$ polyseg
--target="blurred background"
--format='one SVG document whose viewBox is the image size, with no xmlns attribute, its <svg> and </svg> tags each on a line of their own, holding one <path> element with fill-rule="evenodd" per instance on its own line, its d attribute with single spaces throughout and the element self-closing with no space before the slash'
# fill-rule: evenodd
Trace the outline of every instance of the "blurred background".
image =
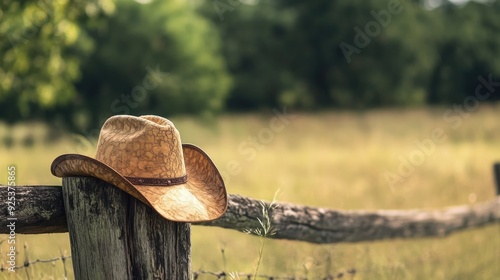
<svg viewBox="0 0 500 280">
<path fill-rule="evenodd" d="M 478 75 L 500 74 L 500 60 L 495 59 L 500 45 L 498 13 L 500 9 L 498 1 L 466 1 L 459 4 L 447 1 L 303 1 L 218 0 L 212 1 L 190 0 L 153 1 L 149 0 L 125 1 L 120 0 L 72 1 L 16 1 L 2 0 L 0 47 L 2 58 L 0 69 L 1 119 L 10 123 L 32 119 L 51 121 L 79 131 L 100 126 L 101 120 L 115 114 L 139 114 L 148 113 L 164 115 L 191 114 L 207 116 L 227 111 L 254 111 L 284 105 L 291 109 L 312 110 L 336 108 L 361 109 L 377 107 L 407 107 L 462 102 L 465 97 L 475 92 Z M 145 88 L 142 81 L 150 73 L 147 69 L 158 70 L 169 75 L 160 76 L 157 85 Z"/>
<path fill-rule="evenodd" d="M 278 200 L 339 209 L 435 208 L 486 201 L 495 196 L 491 168 L 493 162 L 500 160 L 499 92 L 500 88 L 500 1 L 379 0 L 367 1 L 164 0 L 56 0 L 0 1 L 0 166 L 16 165 L 18 170 L 17 184 L 61 184 L 49 171 L 50 164 L 57 155 L 72 152 L 93 155 L 100 127 L 109 116 L 120 114 L 156 114 L 172 119 L 185 141 L 202 146 L 216 163 L 223 174 L 229 192 L 270 201 L 279 189 Z M 261 271 L 273 275 L 306 275 L 312 279 L 356 268 L 355 279 L 493 279 L 500 274 L 500 227 L 491 226 L 443 238 L 329 245 L 322 246 L 286 241 L 267 242 Z M 193 269 L 219 270 L 250 272 L 254 269 L 260 242 L 254 237 L 222 229 L 193 227 Z M 70 251 L 67 234 L 20 236 L 30 248 L 30 258 L 59 256 L 62 251 Z M 422 150 L 416 143 L 429 139 L 434 129 L 442 129 L 444 138 L 406 175 L 397 169 L 415 151 Z M 34 278 L 63 278 L 62 265 L 40 265 L 31 272 Z M 289 117 L 281 130 L 262 138 L 275 116 Z M 25 277 L 0 273 L 0 278 L 21 279 Z M 7 172 L 0 172 L 0 183 L 5 184 Z M 240 165 L 238 171 L 228 166 L 235 161 Z"/>
</svg>

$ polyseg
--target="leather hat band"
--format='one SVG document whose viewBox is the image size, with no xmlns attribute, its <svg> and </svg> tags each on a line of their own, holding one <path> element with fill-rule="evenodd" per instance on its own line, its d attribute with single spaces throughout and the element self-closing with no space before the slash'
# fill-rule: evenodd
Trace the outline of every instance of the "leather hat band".
<svg viewBox="0 0 500 280">
<path fill-rule="evenodd" d="M 150 178 L 136 177 L 132 177 L 124 176 L 125 178 L 135 185 L 156 186 L 170 186 L 183 184 L 187 183 L 187 175 L 182 176 L 174 178 Z"/>
</svg>

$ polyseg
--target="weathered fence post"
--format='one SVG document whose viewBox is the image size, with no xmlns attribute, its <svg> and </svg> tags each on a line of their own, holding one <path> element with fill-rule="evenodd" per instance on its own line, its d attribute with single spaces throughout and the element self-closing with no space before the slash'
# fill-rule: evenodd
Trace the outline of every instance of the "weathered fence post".
<svg viewBox="0 0 500 280">
<path fill-rule="evenodd" d="M 186 223 L 181 223 L 165 220 L 152 209 L 123 191 L 101 180 L 89 177 L 68 177 L 63 179 L 63 196 L 71 245 L 72 257 L 75 279 L 186 279 L 190 279 L 191 270 L 190 253 L 190 225 Z"/>
<path fill-rule="evenodd" d="M 499 197 L 500 195 L 500 163 L 495 163 L 493 168 L 495 180 L 496 188 L 496 193 Z"/>
</svg>

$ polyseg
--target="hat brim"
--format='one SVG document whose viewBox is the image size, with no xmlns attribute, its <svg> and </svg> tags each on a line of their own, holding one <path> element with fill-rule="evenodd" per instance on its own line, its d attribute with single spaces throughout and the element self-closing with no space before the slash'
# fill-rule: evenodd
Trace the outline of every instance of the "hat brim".
<svg viewBox="0 0 500 280">
<path fill-rule="evenodd" d="M 193 222 L 210 221 L 218 218 L 223 215 L 227 207 L 227 195 L 221 175 L 208 155 L 199 148 L 190 144 L 182 144 L 188 183 L 171 186 L 156 186 L 134 185 L 121 174 L 106 164 L 88 156 L 76 154 L 67 154 L 57 157 L 53 162 L 51 168 L 52 174 L 58 177 L 87 176 L 98 178 L 119 188 L 150 206 L 163 217 L 171 221 L 184 222 Z"/>
</svg>

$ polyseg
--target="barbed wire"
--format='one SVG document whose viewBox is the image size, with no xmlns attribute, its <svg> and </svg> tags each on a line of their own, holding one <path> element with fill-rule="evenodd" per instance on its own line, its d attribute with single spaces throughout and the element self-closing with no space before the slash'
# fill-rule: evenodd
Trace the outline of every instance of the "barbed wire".
<svg viewBox="0 0 500 280">
<path fill-rule="evenodd" d="M 244 279 L 248 280 L 255 279 L 282 280 L 308 280 L 312 278 L 301 276 L 274 276 L 270 275 L 262 274 L 255 275 L 250 273 L 226 272 L 222 271 L 218 272 L 213 272 L 200 270 L 193 273 L 193 279 L 198 279 L 199 276 L 204 275 L 208 275 L 216 277 L 216 279 L 225 279 L 228 277 L 231 279 Z M 349 276 L 352 280 L 355 274 L 356 274 L 357 270 L 353 268 L 345 271 L 337 273 L 333 275 L 328 275 L 321 278 L 316 278 L 314 279 L 326 280 L 342 279 Z"/>
<path fill-rule="evenodd" d="M 283 280 L 307 280 L 312 278 L 301 276 L 279 276 L 263 274 L 259 274 L 256 276 L 250 273 L 228 272 L 223 271 L 215 272 L 201 270 L 193 272 L 193 279 L 199 279 L 199 277 L 204 275 L 211 276 L 215 279 L 245 279 L 249 280 L 254 279 Z M 61 256 L 47 259 L 37 259 L 30 262 L 27 257 L 23 263 L 12 268 L 16 271 L 29 268 L 39 263 L 54 263 L 60 260 L 63 264 L 64 272 L 64 279 L 68 279 L 68 272 L 66 268 L 66 260 L 71 259 L 71 255 L 66 255 L 62 254 Z M 317 279 L 326 280 L 343 279 L 350 276 L 352 280 L 358 270 L 353 268 L 342 272 L 340 272 L 333 275 L 328 275 L 321 278 L 315 278 Z M 3 262 L 0 267 L 0 272 L 7 272 L 9 269 L 5 267 Z M 27 274 L 27 279 L 29 279 L 29 274 Z"/>
<path fill-rule="evenodd" d="M 37 259 L 33 261 L 26 260 L 20 265 L 16 265 L 16 266 L 12 268 L 15 270 L 19 270 L 27 268 L 34 265 L 38 263 L 51 263 L 54 265 L 56 261 L 60 261 L 63 263 L 64 273 L 64 279 L 68 279 L 68 271 L 66 268 L 66 261 L 67 259 L 71 259 L 71 256 L 67 256 L 61 255 L 63 256 L 46 259 Z M 3 263 L 0 267 L 0 272 L 4 272 L 9 271 L 9 269 L 5 267 Z M 29 275 L 27 275 L 27 276 L 29 280 Z"/>
<path fill-rule="evenodd" d="M 48 259 L 38 259 L 30 261 L 28 251 L 28 246 L 26 242 L 25 242 L 23 247 L 24 251 L 24 260 L 22 264 L 11 267 L 5 268 L 3 260 L 0 266 L 0 272 L 11 272 L 11 270 L 17 271 L 25 268 L 26 275 L 26 279 L 30 280 L 30 275 L 27 269 L 34 266 L 35 264 L 44 263 L 50 263 L 54 266 L 57 261 L 61 261 L 63 265 L 63 275 L 64 279 L 68 279 L 68 270 L 66 266 L 67 265 L 66 260 L 71 258 L 71 255 L 65 255 L 65 252 L 61 252 L 61 256 L 57 257 L 53 257 Z M 6 240 L 1 240 L 0 245 L 5 241 Z"/>
<path fill-rule="evenodd" d="M 33 261 L 24 261 L 22 265 L 18 265 L 13 268 L 15 270 L 19 270 L 25 268 L 27 268 L 32 265 L 39 263 L 48 263 L 55 262 L 60 260 L 64 263 L 66 259 L 71 258 L 70 254 L 69 256 L 53 257 L 55 258 L 45 259 L 37 259 Z M 0 272 L 3 272 L 8 270 L 8 268 L 5 268 L 3 262 L 0 267 Z"/>
<path fill-rule="evenodd" d="M 3 258 L 0 267 L 0 273 L 11 272 L 11 270 L 18 271 L 24 270 L 26 273 L 26 279 L 30 280 L 30 275 L 27 268 L 33 268 L 36 264 L 51 263 L 54 267 L 58 261 L 62 262 L 63 266 L 64 276 L 63 274 L 64 279 L 68 279 L 68 271 L 66 259 L 72 259 L 72 256 L 60 250 L 61 255 L 60 256 L 44 259 L 38 258 L 34 260 L 29 259 L 28 245 L 26 242 L 23 247 L 24 255 L 24 259 L 23 263 L 12 267 L 6 267 Z M 240 280 L 244 279 L 248 280 L 255 279 L 280 280 L 304 280 L 313 279 L 306 276 L 282 276 L 263 274 L 258 274 L 234 272 L 230 272 L 222 271 L 216 272 L 201 270 L 193 271 L 193 279 L 198 279 L 202 276 L 209 276 L 214 279 L 223 279 Z M 358 271 L 353 268 L 341 272 L 322 277 L 315 277 L 314 279 L 325 280 L 344 279 L 349 276 L 352 280 Z M 0 241 L 0 245 L 7 240 L 5 239 Z"/>
</svg>

